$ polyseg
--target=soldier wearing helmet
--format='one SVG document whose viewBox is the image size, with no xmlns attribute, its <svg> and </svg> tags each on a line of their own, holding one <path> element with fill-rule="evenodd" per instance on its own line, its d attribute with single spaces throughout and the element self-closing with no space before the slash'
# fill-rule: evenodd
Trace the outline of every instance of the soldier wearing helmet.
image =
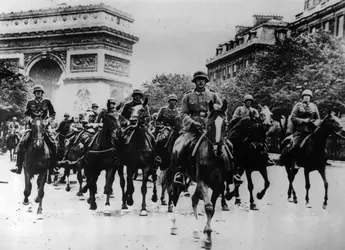
<svg viewBox="0 0 345 250">
<path fill-rule="evenodd" d="M 71 120 L 70 117 L 69 113 L 64 113 L 64 117 L 63 121 L 61 121 L 56 130 L 60 135 L 65 136 L 69 133 L 70 129 L 70 127 L 73 121 L 72 122 L 72 118 Z"/>
<path fill-rule="evenodd" d="M 218 94 L 214 91 L 205 87 L 209 80 L 208 76 L 203 71 L 198 71 L 193 74 L 192 82 L 195 83 L 195 89 L 186 92 L 182 100 L 181 109 L 181 114 L 183 130 L 181 145 L 175 145 L 177 151 L 179 151 L 178 155 L 184 155 L 188 157 L 192 154 L 194 148 L 201 135 L 204 128 L 206 126 L 205 121 L 209 112 L 209 102 L 212 100 L 214 104 L 221 105 L 221 100 Z M 185 170 L 183 166 L 172 166 L 178 168 L 175 170 L 174 183 L 185 187 L 185 179 L 184 174 Z M 235 175 L 234 181 L 240 183 L 242 182 L 239 176 Z M 176 159 L 176 162 L 184 162 L 190 159 Z M 226 143 L 230 150 L 233 148 L 231 144 L 228 140 Z M 179 153 L 181 152 L 187 152 L 185 153 Z"/>
<path fill-rule="evenodd" d="M 168 105 L 165 106 L 160 109 L 158 113 L 157 120 L 156 120 L 158 124 L 172 127 L 174 130 L 179 131 L 181 126 L 179 121 L 180 119 L 180 113 L 177 109 L 176 107 L 178 100 L 177 96 L 174 94 L 170 94 L 168 97 Z"/>
<path fill-rule="evenodd" d="M 124 118 L 128 120 L 129 119 L 131 115 L 131 111 L 134 106 L 141 105 L 142 103 L 142 99 L 144 96 L 141 90 L 137 89 L 135 89 L 132 94 L 132 101 L 126 103 L 123 108 L 121 114 Z M 148 114 L 150 117 L 148 106 L 147 107 L 146 105 Z"/>
<path fill-rule="evenodd" d="M 94 123 L 95 122 L 97 117 L 99 113 L 98 114 L 98 109 L 99 107 L 97 103 L 92 103 L 91 109 L 88 111 L 92 114 L 89 117 L 89 121 L 90 123 Z"/>
<path fill-rule="evenodd" d="M 232 119 L 234 120 L 238 118 L 243 118 L 249 116 L 250 113 L 254 111 L 255 117 L 259 117 L 259 115 L 258 111 L 254 108 L 251 107 L 252 103 L 254 102 L 254 98 L 252 97 L 253 96 L 248 94 L 244 96 L 243 101 L 244 105 L 237 108 L 234 113 Z"/>
<path fill-rule="evenodd" d="M 42 85 L 35 85 L 33 89 L 33 93 L 35 97 L 34 99 L 28 101 L 26 108 L 25 115 L 25 119 L 27 123 L 30 123 L 33 118 L 39 117 L 46 120 L 48 126 L 55 118 L 55 111 L 53 106 L 50 100 L 43 98 L 44 90 Z M 21 138 L 16 149 L 17 153 L 17 160 L 16 167 L 10 170 L 13 172 L 19 174 L 21 173 L 25 148 L 30 137 L 30 131 L 26 131 Z M 44 138 L 47 145 L 51 152 L 50 168 L 54 167 L 56 163 L 57 146 L 51 131 L 47 128 Z"/>
<path fill-rule="evenodd" d="M 302 92 L 302 102 L 296 104 L 293 109 L 291 113 L 291 119 L 293 126 L 292 132 L 293 144 L 290 151 L 294 158 L 296 151 L 299 147 L 298 147 L 301 143 L 309 134 L 313 132 L 320 121 L 320 117 L 318 108 L 317 108 L 316 104 L 312 103 L 311 100 L 313 96 L 312 91 L 307 89 Z M 297 166 L 296 164 L 296 168 L 298 168 Z"/>
<path fill-rule="evenodd" d="M 116 100 L 113 98 L 109 98 L 107 101 L 107 109 L 103 109 L 98 115 L 95 121 L 95 123 L 103 123 L 107 116 L 110 115 L 114 115 L 112 116 L 116 117 L 116 120 L 119 121 L 119 115 L 116 109 Z"/>
</svg>

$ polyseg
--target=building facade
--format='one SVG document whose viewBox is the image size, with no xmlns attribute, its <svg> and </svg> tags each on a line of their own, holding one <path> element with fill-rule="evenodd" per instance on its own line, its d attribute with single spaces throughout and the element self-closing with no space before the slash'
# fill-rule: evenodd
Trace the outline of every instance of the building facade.
<svg viewBox="0 0 345 250">
<path fill-rule="evenodd" d="M 305 32 L 312 33 L 318 30 L 322 30 L 330 32 L 331 34 L 335 36 L 343 39 L 345 34 L 344 30 L 345 26 L 344 24 L 345 20 L 344 18 L 345 14 L 345 0 L 305 0 L 304 8 L 303 12 L 296 15 L 294 20 L 289 26 L 292 36 L 294 36 Z"/>
<path fill-rule="evenodd" d="M 97 102 L 101 107 L 105 106 L 107 98 L 112 97 L 119 101 L 123 101 L 125 89 L 130 87 L 130 61 L 133 51 L 133 46 L 140 39 L 132 34 L 131 27 L 134 19 L 129 15 L 104 4 L 77 6 L 66 6 L 55 8 L 34 10 L 22 12 L 0 14 L 0 59 L 4 60 L 21 67 L 26 75 L 31 77 L 35 84 L 42 84 L 45 88 L 45 96 L 51 99 L 57 111 L 57 116 L 62 116 L 63 112 L 69 112 L 76 114 L 83 112 L 90 106 L 92 102 Z"/>
<path fill-rule="evenodd" d="M 237 72 L 243 68 L 249 66 L 253 60 L 255 53 L 263 50 L 269 46 L 274 44 L 279 39 L 284 39 L 287 34 L 287 30 L 288 22 L 283 21 L 283 17 L 279 16 L 263 15 L 253 15 L 253 26 L 249 27 L 243 26 L 236 26 L 236 36 L 231 40 L 221 44 L 216 49 L 216 54 L 214 57 L 207 60 L 206 65 L 209 77 L 211 82 L 219 83 L 223 84 L 229 82 L 231 78 L 236 77 Z"/>
</svg>

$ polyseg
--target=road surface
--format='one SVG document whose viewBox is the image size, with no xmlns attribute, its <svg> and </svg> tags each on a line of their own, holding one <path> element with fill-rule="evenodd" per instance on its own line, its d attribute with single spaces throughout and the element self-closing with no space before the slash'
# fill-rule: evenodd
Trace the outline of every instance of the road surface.
<svg viewBox="0 0 345 250">
<path fill-rule="evenodd" d="M 22 205 L 24 185 L 24 175 L 19 176 L 8 172 L 14 163 L 9 162 L 9 155 L 1 155 L 0 160 L 0 250 L 6 250 L 10 249 L 17 250 L 41 249 L 48 250 L 94 250 L 119 249 L 142 250 L 165 249 L 169 250 L 180 249 L 201 249 L 201 240 L 196 240 L 191 236 L 195 227 L 202 231 L 205 225 L 206 217 L 202 214 L 196 224 L 192 212 L 190 197 L 181 197 L 177 221 L 178 235 L 174 236 L 170 234 L 171 222 L 171 214 L 166 213 L 167 207 L 151 202 L 152 188 L 152 183 L 148 190 L 148 206 L 149 216 L 140 218 L 139 213 L 141 199 L 139 182 L 135 182 L 134 206 L 126 211 L 121 211 L 121 199 L 119 182 L 117 177 L 114 186 L 114 197 L 109 208 L 104 206 L 105 200 L 103 196 L 104 174 L 99 178 L 97 202 L 99 210 L 89 211 L 85 198 L 76 196 L 77 185 L 75 176 L 70 177 L 73 181 L 71 192 L 66 192 L 62 183 L 58 186 L 46 185 L 45 196 L 43 202 L 43 219 L 37 217 L 36 212 L 37 205 L 33 204 L 33 213 L 27 212 L 28 207 Z M 231 211 L 225 212 L 221 211 L 219 201 L 213 221 L 213 249 L 220 250 L 227 249 L 315 249 L 345 249 L 345 222 L 344 218 L 345 208 L 345 164 L 339 163 L 328 168 L 327 172 L 329 183 L 329 204 L 327 210 L 322 209 L 324 189 L 321 179 L 316 171 L 311 174 L 310 208 L 304 207 L 304 178 L 301 170 L 296 178 L 295 183 L 299 204 L 287 202 L 287 180 L 284 168 L 275 166 L 268 169 L 271 185 L 266 195 L 261 201 L 257 201 L 258 211 L 249 211 L 247 183 L 241 186 L 240 192 L 242 199 L 242 206 L 236 206 L 233 201 L 228 202 Z M 256 193 L 263 187 L 263 181 L 257 172 L 253 176 Z M 36 196 L 36 184 L 34 184 L 31 200 Z M 203 205 L 200 201 L 199 211 L 203 211 Z M 194 187 L 189 190 L 193 191 Z"/>
</svg>

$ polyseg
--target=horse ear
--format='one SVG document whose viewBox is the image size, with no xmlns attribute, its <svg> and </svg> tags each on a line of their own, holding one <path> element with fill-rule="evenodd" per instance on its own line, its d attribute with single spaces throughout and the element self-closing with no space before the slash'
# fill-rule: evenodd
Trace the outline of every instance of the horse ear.
<svg viewBox="0 0 345 250">
<path fill-rule="evenodd" d="M 148 103 L 148 98 L 146 96 L 143 103 L 144 108 Z"/>
<path fill-rule="evenodd" d="M 227 108 L 227 103 L 226 99 L 223 99 L 222 104 L 221 110 L 224 114 L 226 112 Z"/>
<path fill-rule="evenodd" d="M 211 100 L 209 103 L 209 109 L 211 113 L 214 109 L 214 102 Z"/>
</svg>

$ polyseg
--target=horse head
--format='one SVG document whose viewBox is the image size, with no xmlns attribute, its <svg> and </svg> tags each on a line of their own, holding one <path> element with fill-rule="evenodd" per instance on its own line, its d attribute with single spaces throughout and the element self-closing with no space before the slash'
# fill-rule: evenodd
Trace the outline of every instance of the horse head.
<svg viewBox="0 0 345 250">
<path fill-rule="evenodd" d="M 266 131 L 270 130 L 269 129 L 273 124 L 273 114 L 270 110 L 267 105 L 261 106 L 259 103 L 259 119 L 264 127 L 265 127 Z"/>
<path fill-rule="evenodd" d="M 132 107 L 130 118 L 129 121 L 130 119 L 131 124 L 135 124 L 135 126 L 137 126 L 142 124 L 146 121 L 144 120 L 149 117 L 148 112 L 148 108 L 147 106 L 148 102 L 148 98 L 146 97 L 143 103 Z"/>
<path fill-rule="evenodd" d="M 224 99 L 221 106 L 216 104 L 212 101 L 209 102 L 209 112 L 210 110 L 206 124 L 207 124 L 206 131 L 206 135 L 207 137 L 213 145 L 213 150 L 216 156 L 220 156 L 221 152 L 221 148 L 223 145 L 226 132 L 226 126 L 227 124 L 226 119 L 227 101 Z"/>
<path fill-rule="evenodd" d="M 335 116 L 333 112 L 329 112 L 327 116 L 321 121 L 319 127 L 321 128 L 325 128 L 325 129 L 329 134 L 333 134 L 337 135 L 342 138 L 345 139 L 345 131 L 343 127 L 342 126 L 341 120 L 336 116 Z"/>
<path fill-rule="evenodd" d="M 44 141 L 45 125 L 45 121 L 42 119 L 38 117 L 39 118 L 34 118 L 31 123 L 31 134 L 33 142 L 34 148 L 38 149 L 42 147 L 44 145 Z"/>
</svg>

